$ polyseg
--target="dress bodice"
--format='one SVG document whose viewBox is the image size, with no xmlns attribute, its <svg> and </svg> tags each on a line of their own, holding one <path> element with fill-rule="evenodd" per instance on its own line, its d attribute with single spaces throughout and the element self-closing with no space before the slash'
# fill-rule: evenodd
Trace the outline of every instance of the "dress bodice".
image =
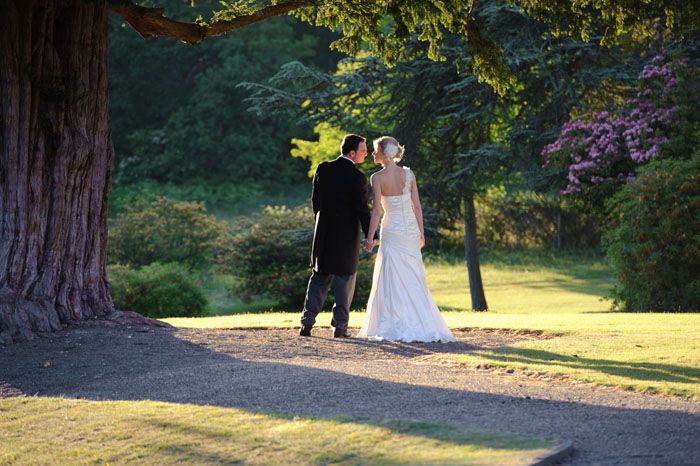
<svg viewBox="0 0 700 466">
<path fill-rule="evenodd" d="M 413 209 L 411 198 L 410 188 L 412 172 L 407 167 L 403 167 L 405 172 L 405 180 L 403 189 L 400 195 L 386 196 L 382 195 L 381 202 L 384 212 L 381 224 L 381 235 L 393 231 L 400 233 L 412 233 L 414 234 L 419 232 L 417 221 Z"/>
</svg>

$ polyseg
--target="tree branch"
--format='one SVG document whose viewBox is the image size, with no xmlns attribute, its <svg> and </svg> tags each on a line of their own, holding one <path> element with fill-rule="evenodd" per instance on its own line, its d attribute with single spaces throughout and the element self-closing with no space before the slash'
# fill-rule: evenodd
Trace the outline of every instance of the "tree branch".
<svg viewBox="0 0 700 466">
<path fill-rule="evenodd" d="M 287 2 L 268 6 L 248 15 L 241 16 L 228 20 L 215 21 L 205 25 L 177 21 L 163 16 L 164 8 L 148 8 L 130 3 L 125 6 L 111 6 L 112 11 L 122 16 L 143 38 L 158 37 L 172 37 L 188 44 L 196 44 L 211 36 L 217 36 L 272 17 L 284 15 L 301 7 L 315 3 L 315 0 L 291 0 Z"/>
</svg>

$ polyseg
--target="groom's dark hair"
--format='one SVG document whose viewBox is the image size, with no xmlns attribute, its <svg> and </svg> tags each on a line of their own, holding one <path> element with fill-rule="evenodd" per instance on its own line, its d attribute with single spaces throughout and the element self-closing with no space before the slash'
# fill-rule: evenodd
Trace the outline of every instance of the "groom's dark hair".
<svg viewBox="0 0 700 466">
<path fill-rule="evenodd" d="M 357 151 L 360 143 L 366 141 L 366 138 L 353 134 L 348 134 L 344 136 L 341 146 L 341 154 L 346 155 L 352 151 Z"/>
</svg>

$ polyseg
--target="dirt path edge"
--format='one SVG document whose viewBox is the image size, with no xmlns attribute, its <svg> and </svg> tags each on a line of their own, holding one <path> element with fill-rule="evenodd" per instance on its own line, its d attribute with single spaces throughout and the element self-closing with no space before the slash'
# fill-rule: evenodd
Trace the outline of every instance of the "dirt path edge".
<svg viewBox="0 0 700 466">
<path fill-rule="evenodd" d="M 552 466 L 558 464 L 567 459 L 573 454 L 574 450 L 573 442 L 570 440 L 565 440 L 560 444 L 553 448 L 548 452 L 537 458 L 534 462 L 529 464 L 528 466 Z"/>
</svg>

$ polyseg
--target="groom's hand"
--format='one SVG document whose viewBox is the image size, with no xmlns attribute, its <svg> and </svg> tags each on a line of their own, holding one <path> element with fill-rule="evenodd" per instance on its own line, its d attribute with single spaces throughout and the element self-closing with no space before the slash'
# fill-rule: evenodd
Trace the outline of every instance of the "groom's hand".
<svg viewBox="0 0 700 466">
<path fill-rule="evenodd" d="M 374 242 L 368 239 L 365 239 L 363 242 L 363 246 L 365 250 L 369 253 L 371 253 L 374 247 Z"/>
</svg>

